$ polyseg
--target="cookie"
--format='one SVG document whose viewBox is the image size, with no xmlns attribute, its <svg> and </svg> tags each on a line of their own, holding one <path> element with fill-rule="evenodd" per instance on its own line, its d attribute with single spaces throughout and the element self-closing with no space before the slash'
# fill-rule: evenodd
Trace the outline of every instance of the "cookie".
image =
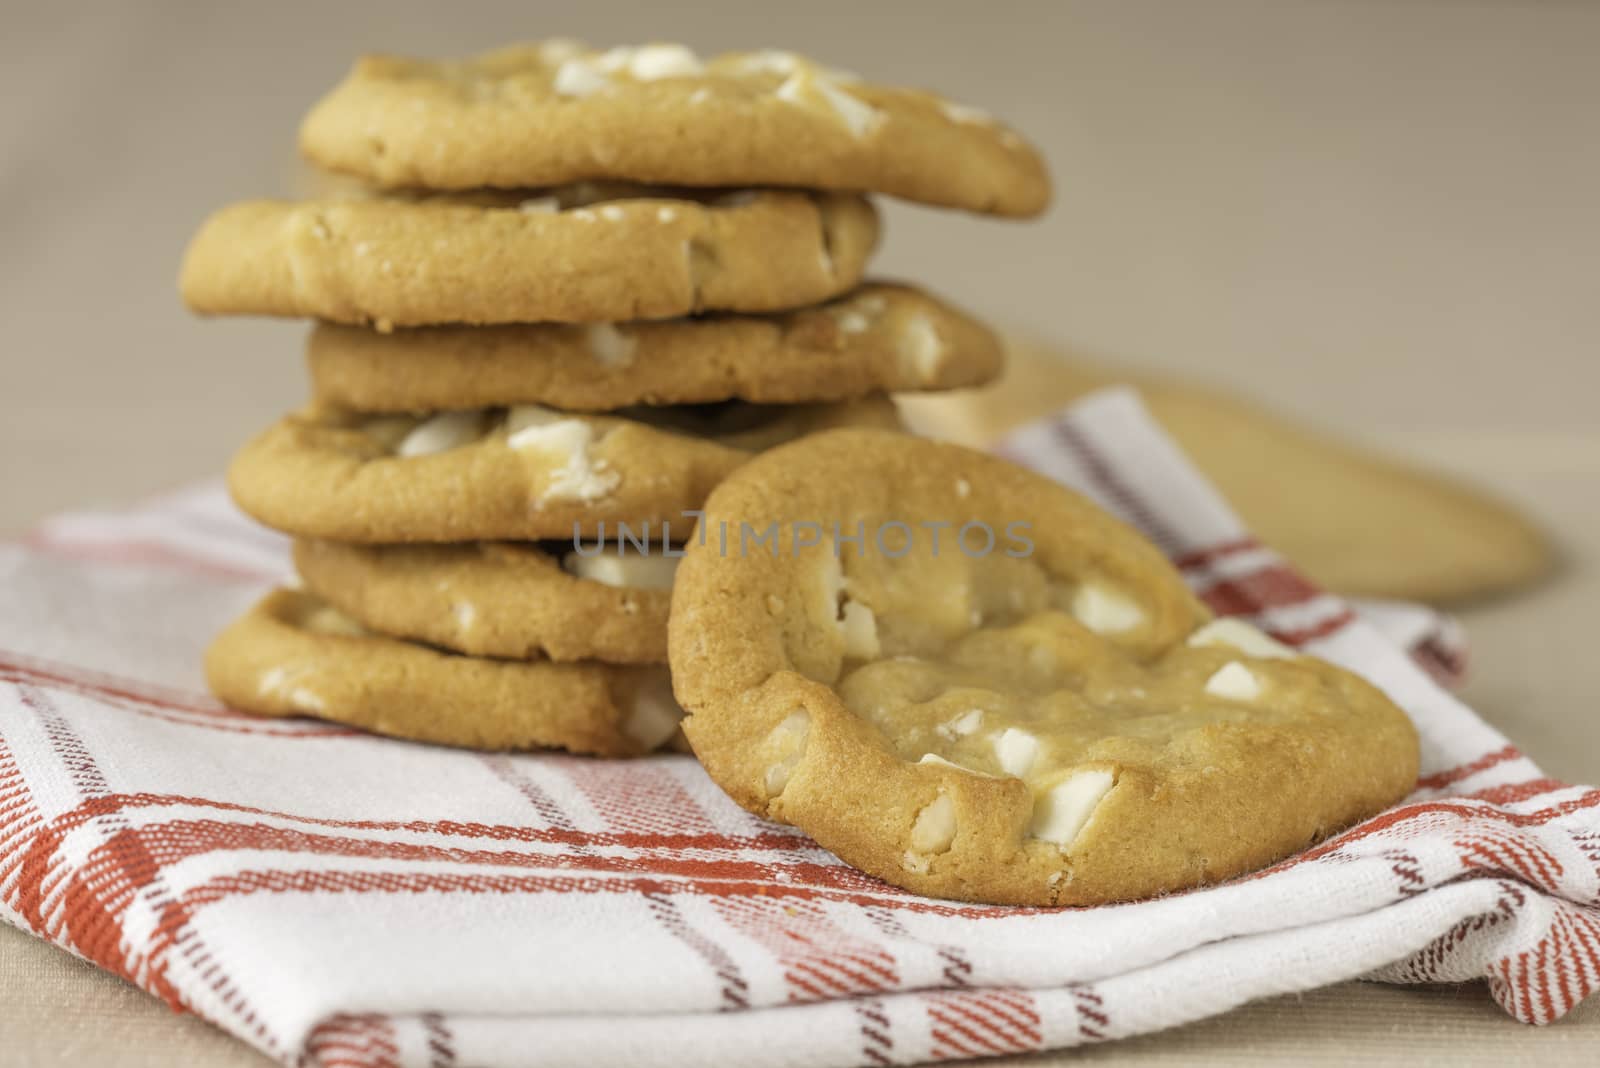
<svg viewBox="0 0 1600 1068">
<path fill-rule="evenodd" d="M 316 398 L 324 405 L 365 412 L 440 411 L 535 402 L 569 410 L 601 411 L 636 405 L 700 404 L 735 399 L 765 404 L 837 401 L 877 392 L 962 388 L 988 383 L 1002 370 L 1002 351 L 997 338 L 981 324 L 952 307 L 909 286 L 873 283 L 824 305 L 758 317 L 726 315 L 664 321 L 580 326 L 543 324 L 484 327 L 426 327 L 382 333 L 363 328 L 320 323 L 310 335 L 308 360 Z"/>
<path fill-rule="evenodd" d="M 671 581 L 678 557 L 662 554 L 656 544 L 646 556 L 612 538 L 605 541 L 530 543 L 473 542 L 442 545 L 363 545 L 301 539 L 294 546 L 295 565 L 307 590 L 371 630 L 475 656 L 566 661 L 595 660 L 625 664 L 664 664 Z"/>
<path fill-rule="evenodd" d="M 455 62 L 369 55 L 307 115 L 300 130 L 301 151 L 318 165 L 391 187 L 454 189 L 556 185 L 582 179 L 609 178 L 705 187 L 778 186 L 883 192 L 919 202 L 1009 216 L 1035 216 L 1049 204 L 1050 182 L 1040 155 L 1016 133 L 977 109 L 953 104 L 927 92 L 875 85 L 784 51 L 728 53 L 703 61 L 682 45 L 656 44 L 595 52 L 576 42 L 555 40 L 510 47 Z"/>
<path fill-rule="evenodd" d="M 661 669 L 586 662 L 573 664 L 483 659 L 446 654 L 415 644 L 374 635 L 310 594 L 280 588 L 221 633 L 206 653 L 205 668 L 210 688 L 224 702 L 239 710 L 266 716 L 313 716 L 396 738 L 489 750 L 561 749 L 605 756 L 636 756 L 670 743 L 680 715 Z"/>
<path fill-rule="evenodd" d="M 666 522 L 685 535 L 693 523 L 683 513 L 698 508 L 711 488 L 757 451 L 813 431 L 841 425 L 898 426 L 892 401 L 876 395 L 846 404 L 762 407 L 731 403 L 707 409 L 676 408 L 635 409 L 615 415 L 571 414 L 537 406 L 441 413 L 430 416 L 362 416 L 315 408 L 288 416 L 246 445 L 230 465 L 227 484 L 238 506 L 267 526 L 298 536 L 365 543 L 559 539 L 614 530 L 620 521 L 659 536 Z"/>
<path fill-rule="evenodd" d="M 670 662 L 686 735 L 712 779 L 751 812 L 800 827 L 850 865 L 920 894 L 997 904 L 1086 905 L 1140 898 L 1229 878 L 1261 867 L 1399 801 L 1416 780 L 1419 741 L 1408 719 L 1375 688 L 1344 670 L 1289 650 L 1239 621 L 1212 621 L 1168 562 L 1143 538 L 1073 492 L 997 457 L 893 432 L 839 429 L 772 450 L 748 463 L 711 494 L 702 523 L 707 539 L 691 543 L 676 575 L 669 629 Z M 760 545 L 717 536 L 723 530 L 765 533 Z"/>
<path fill-rule="evenodd" d="M 1011 343 L 1006 377 L 993 389 L 946 397 L 909 397 L 902 409 L 913 430 L 975 446 L 991 445 L 1010 429 L 1046 416 L 1096 389 L 1123 383 L 1135 385 L 1152 415 L 1230 502 L 1252 533 L 1278 550 L 1318 584 L 1345 595 L 1449 603 L 1517 590 L 1550 574 L 1559 558 L 1547 535 L 1519 511 L 1479 489 L 1389 455 L 1296 424 L 1240 398 L 1173 379 L 1112 371 L 1043 344 Z"/>
<path fill-rule="evenodd" d="M 191 310 L 208 314 L 307 316 L 379 327 L 451 323 L 588 322 L 675 317 L 706 311 L 767 312 L 815 303 L 838 295 L 858 284 L 879 232 L 871 203 L 850 195 L 748 190 L 706 195 L 585 186 L 554 190 L 292 202 L 250 201 L 224 208 L 207 220 L 186 253 L 179 287 Z"/>
</svg>

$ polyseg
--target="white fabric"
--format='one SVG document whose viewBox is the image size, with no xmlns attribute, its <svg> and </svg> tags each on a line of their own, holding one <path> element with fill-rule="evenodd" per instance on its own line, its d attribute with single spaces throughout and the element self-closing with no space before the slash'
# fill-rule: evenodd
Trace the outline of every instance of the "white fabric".
<svg viewBox="0 0 1600 1068">
<path fill-rule="evenodd" d="M 1488 978 L 1497 1001 L 1520 1020 L 1557 1018 L 1600 982 L 1600 790 L 1553 782 L 1374 629 L 1258 546 L 1126 392 L 1109 391 L 1011 439 L 1004 450 L 1074 484 L 1148 530 L 1213 606 L 1245 611 L 1280 637 L 1364 673 L 1408 710 L 1423 737 L 1423 777 L 1407 803 L 1267 871 L 1229 884 L 1137 904 L 1062 912 L 968 906 L 917 898 L 849 870 L 794 830 L 758 820 L 732 805 L 686 756 L 617 763 L 557 755 L 491 756 L 381 740 L 315 721 L 257 720 L 227 712 L 205 695 L 197 666 L 206 640 L 285 570 L 282 542 L 237 517 L 215 485 L 178 493 L 129 512 L 61 518 L 0 552 L 0 914 L 204 1017 L 287 1062 L 430 1065 L 846 1065 L 912 1062 L 1066 1046 L 1139 1033 L 1221 1012 L 1248 999 L 1364 976 L 1400 983 Z"/>
</svg>

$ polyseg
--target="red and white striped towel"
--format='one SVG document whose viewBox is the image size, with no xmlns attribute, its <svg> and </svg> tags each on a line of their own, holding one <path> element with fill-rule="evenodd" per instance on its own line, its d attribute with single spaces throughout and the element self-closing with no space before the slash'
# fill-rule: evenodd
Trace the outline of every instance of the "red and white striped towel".
<svg viewBox="0 0 1600 1068">
<path fill-rule="evenodd" d="M 1271 869 L 1221 886 L 1124 906 L 1062 911 L 977 907 L 917 898 L 849 870 L 793 829 L 762 822 L 730 804 L 686 756 L 613 763 L 558 755 L 489 756 L 386 741 L 314 721 L 261 721 L 229 713 L 203 695 L 197 669 L 203 643 L 284 567 L 282 545 L 234 517 L 215 487 L 176 495 L 130 513 L 52 521 L 27 543 L 0 547 L 0 915 L 212 1021 L 284 1061 L 329 1065 L 718 1064 L 867 1065 L 979 1056 L 1102 1041 L 1194 1020 L 1258 997 L 1364 976 L 1397 983 L 1487 978 L 1495 998 L 1516 1018 L 1535 1024 L 1558 1018 L 1600 983 L 1600 790 L 1552 781 L 1373 628 L 1255 543 L 1126 392 L 1110 391 L 1012 437 L 1006 450 L 1091 493 L 1159 540 L 1218 611 L 1248 613 L 1280 637 L 1365 673 L 1409 711 L 1423 736 L 1423 778 L 1407 803 Z"/>
</svg>

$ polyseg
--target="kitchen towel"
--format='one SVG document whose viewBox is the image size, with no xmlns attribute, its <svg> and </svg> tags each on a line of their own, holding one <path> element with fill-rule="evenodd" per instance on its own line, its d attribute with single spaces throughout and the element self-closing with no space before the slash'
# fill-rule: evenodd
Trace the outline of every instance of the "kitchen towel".
<svg viewBox="0 0 1600 1068">
<path fill-rule="evenodd" d="M 1220 1013 L 1247 1000 L 1360 977 L 1404 983 L 1485 979 L 1504 1010 L 1529 1024 L 1555 1020 L 1600 984 L 1600 790 L 1553 781 L 1432 677 L 1378 628 L 1254 541 L 1126 390 L 1110 390 L 1010 436 L 1000 450 L 1091 495 L 1161 544 L 1214 611 L 1247 616 L 1281 639 L 1365 674 L 1411 714 L 1422 737 L 1422 777 L 1405 803 L 1264 871 L 1217 886 L 1126 905 L 1067 910 L 984 907 L 918 898 L 849 869 L 795 830 L 754 818 L 729 802 L 686 755 L 611 762 L 556 754 L 488 755 L 385 740 L 314 720 L 260 720 L 228 712 L 203 693 L 198 665 L 205 642 L 287 568 L 283 541 L 244 522 L 214 484 L 168 495 L 132 511 L 62 517 L 0 553 L 0 916 L 204 1017 L 285 1062 L 324 1065 L 877 1065 L 1013 1053 L 1115 1039 Z M 1459 661 L 1449 629 L 1399 609 L 1384 625 Z"/>
</svg>

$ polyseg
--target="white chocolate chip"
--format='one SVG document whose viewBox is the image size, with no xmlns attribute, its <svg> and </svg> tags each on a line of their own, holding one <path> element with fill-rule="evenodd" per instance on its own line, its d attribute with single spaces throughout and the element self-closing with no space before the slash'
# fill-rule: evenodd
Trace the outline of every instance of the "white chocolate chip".
<svg viewBox="0 0 1600 1068">
<path fill-rule="evenodd" d="M 1244 665 L 1236 661 L 1230 661 L 1213 673 L 1204 685 L 1205 692 L 1228 700 L 1251 701 L 1260 696 L 1262 688 L 1259 679 Z"/>
<path fill-rule="evenodd" d="M 608 221 L 616 222 L 625 219 L 626 213 L 622 207 L 614 204 L 608 204 L 601 207 L 599 210 L 601 217 Z"/>
<path fill-rule="evenodd" d="M 568 418 L 540 425 L 531 425 L 515 431 L 507 439 L 508 446 L 520 452 L 534 452 L 558 457 L 561 465 L 551 473 L 547 488 L 539 500 L 593 500 L 606 495 L 620 482 L 618 472 L 608 470 L 605 462 L 593 460 L 589 451 L 594 439 L 593 426 L 580 420 Z"/>
<path fill-rule="evenodd" d="M 857 310 L 849 308 L 843 308 L 836 312 L 834 317 L 841 331 L 847 334 L 857 334 L 862 333 L 869 329 L 871 323 L 867 316 Z"/>
<path fill-rule="evenodd" d="M 1145 622 L 1145 614 L 1139 604 L 1116 590 L 1094 583 L 1088 583 L 1077 588 L 1073 595 L 1070 606 L 1071 614 L 1088 629 L 1099 634 L 1115 634 L 1128 632 Z"/>
<path fill-rule="evenodd" d="M 1055 843 L 1064 849 L 1068 848 L 1092 817 L 1096 807 L 1116 782 L 1111 772 L 1104 769 L 1094 768 L 1073 772 L 1042 795 L 1036 797 L 1029 832 L 1030 836 Z"/>
<path fill-rule="evenodd" d="M 610 82 L 602 71 L 582 57 L 573 57 L 563 61 L 558 68 L 553 80 L 553 87 L 556 93 L 562 96 L 577 97 L 586 97 L 606 87 Z"/>
<path fill-rule="evenodd" d="M 593 323 L 584 328 L 585 342 L 589 352 L 596 362 L 607 368 L 622 368 L 632 364 L 637 346 L 637 339 L 623 332 L 611 323 Z"/>
<path fill-rule="evenodd" d="M 297 711 L 312 714 L 317 714 L 325 711 L 325 703 L 319 695 L 305 687 L 296 687 L 289 692 L 287 697 L 290 707 Z"/>
<path fill-rule="evenodd" d="M 1261 659 L 1287 659 L 1299 655 L 1294 649 L 1277 641 L 1247 622 L 1234 618 L 1219 618 L 1192 632 L 1186 643 L 1193 647 L 1228 646 L 1245 655 Z"/>
<path fill-rule="evenodd" d="M 314 633 L 342 637 L 370 637 L 372 633 L 359 623 L 330 606 L 322 605 L 302 617 L 298 622 L 301 628 Z"/>
<path fill-rule="evenodd" d="M 902 368 L 913 376 L 920 384 L 927 384 L 934 380 L 943 362 L 946 352 L 945 346 L 933 321 L 924 314 L 916 313 L 907 318 L 903 331 L 897 339 L 897 349 Z"/>
<path fill-rule="evenodd" d="M 948 795 L 940 794 L 936 799 L 921 809 L 912 826 L 910 837 L 911 851 L 920 854 L 936 854 L 945 852 L 950 848 L 957 831 L 957 820 L 954 802 Z"/>
<path fill-rule="evenodd" d="M 610 74 L 627 70 L 636 49 L 630 46 L 616 46 L 592 57 L 588 60 L 595 69 Z"/>
<path fill-rule="evenodd" d="M 969 497 L 971 493 L 971 485 L 969 481 L 963 478 L 957 478 L 955 485 L 955 491 L 958 498 L 965 499 Z"/>
<path fill-rule="evenodd" d="M 704 72 L 704 67 L 693 51 L 680 44 L 651 44 L 633 48 L 627 63 L 628 72 L 638 80 L 646 81 L 669 77 L 693 76 Z"/>
<path fill-rule="evenodd" d="M 963 766 L 932 752 L 927 752 L 916 762 L 920 765 L 929 765 L 945 767 L 978 777 L 992 779 L 997 777 L 981 771 Z"/>
<path fill-rule="evenodd" d="M 787 103 L 828 114 L 843 125 L 855 138 L 863 138 L 884 121 L 884 116 L 880 111 L 841 88 L 834 81 L 803 67 L 794 71 L 777 89 L 775 95 Z"/>
<path fill-rule="evenodd" d="M 410 458 L 441 453 L 476 441 L 482 435 L 483 415 L 481 411 L 457 411 L 439 413 L 421 422 L 400 441 L 395 450 L 397 456 Z"/>
<path fill-rule="evenodd" d="M 787 787 L 794 770 L 804 753 L 809 733 L 809 714 L 803 707 L 789 714 L 768 736 L 763 747 L 772 755 L 773 761 L 766 769 L 764 776 L 764 785 L 769 798 L 780 795 Z"/>
<path fill-rule="evenodd" d="M 546 426 L 569 417 L 554 409 L 540 405 L 522 405 L 512 407 L 507 410 L 505 425 L 508 435 L 514 435 L 528 427 Z"/>
<path fill-rule="evenodd" d="M 282 692 L 287 686 L 289 673 L 286 668 L 279 666 L 270 669 L 262 674 L 258 682 L 258 693 L 263 696 L 271 696 Z"/>
<path fill-rule="evenodd" d="M 651 678 L 635 692 L 632 705 L 621 723 L 621 731 L 648 751 L 659 748 L 671 738 L 685 714 L 675 699 L 667 671 L 651 672 Z"/>
<path fill-rule="evenodd" d="M 679 557 L 654 554 L 648 555 L 635 552 L 623 553 L 619 545 L 609 543 L 587 556 L 575 551 L 566 555 L 562 561 L 563 568 L 578 578 L 596 582 L 615 588 L 666 590 L 672 587 Z"/>
<path fill-rule="evenodd" d="M 788 75 L 805 65 L 805 60 L 794 52 L 772 49 L 763 49 L 748 53 L 738 59 L 738 65 L 742 71 L 754 73 L 758 72 Z"/>
<path fill-rule="evenodd" d="M 869 606 L 853 600 L 846 600 L 842 607 L 840 621 L 844 655 L 850 659 L 867 660 L 877 657 L 881 651 L 877 632 L 875 615 Z"/>
<path fill-rule="evenodd" d="M 676 209 L 669 206 L 663 206 L 658 209 L 657 214 L 658 221 L 664 224 L 670 223 L 676 220 L 679 214 Z"/>
<path fill-rule="evenodd" d="M 558 197 L 551 195 L 523 199 L 518 205 L 518 210 L 528 214 L 548 214 L 560 212 L 560 203 Z"/>
<path fill-rule="evenodd" d="M 838 620 L 840 609 L 840 596 L 843 589 L 844 579 L 840 557 L 833 553 L 824 553 L 811 557 L 816 560 L 814 584 L 808 592 L 813 596 L 808 613 L 816 620 Z"/>
<path fill-rule="evenodd" d="M 946 117 L 957 123 L 979 125 L 993 125 L 994 121 L 993 117 L 986 112 L 978 108 L 947 101 L 940 101 L 940 107 Z"/>
<path fill-rule="evenodd" d="M 829 311 L 843 332 L 853 334 L 865 332 L 884 312 L 886 305 L 882 298 L 876 295 L 870 295 L 830 306 Z M 831 262 L 827 269 L 831 270 Z"/>
<path fill-rule="evenodd" d="M 839 116 L 854 137 L 863 138 L 884 121 L 883 113 L 831 82 L 823 79 L 816 79 L 815 88 Z"/>
<path fill-rule="evenodd" d="M 569 455 L 567 464 L 553 476 L 548 487 L 539 498 L 540 503 L 547 500 L 570 500 L 585 501 L 594 500 L 607 496 L 620 482 L 620 475 L 603 462 L 592 462 L 584 452 L 575 451 Z"/>
<path fill-rule="evenodd" d="M 981 727 L 983 720 L 983 710 L 974 708 L 946 722 L 935 727 L 936 732 L 943 738 L 953 741 L 961 737 L 967 736 L 977 731 Z"/>
<path fill-rule="evenodd" d="M 325 708 L 325 703 L 320 696 L 306 687 L 294 685 L 294 680 L 305 673 L 303 668 L 291 669 L 280 666 L 264 672 L 258 682 L 258 691 L 263 697 L 276 698 L 284 701 L 294 711 L 309 714 L 320 714 Z"/>
<path fill-rule="evenodd" d="M 1006 773 L 1023 779 L 1032 768 L 1038 756 L 1039 744 L 1037 737 L 1026 731 L 1009 726 L 994 739 L 993 744 L 997 761 Z"/>
<path fill-rule="evenodd" d="M 710 99 L 712 94 L 709 88 L 703 86 L 694 90 L 689 96 L 688 101 L 691 105 L 699 105 L 704 103 Z"/>
</svg>

